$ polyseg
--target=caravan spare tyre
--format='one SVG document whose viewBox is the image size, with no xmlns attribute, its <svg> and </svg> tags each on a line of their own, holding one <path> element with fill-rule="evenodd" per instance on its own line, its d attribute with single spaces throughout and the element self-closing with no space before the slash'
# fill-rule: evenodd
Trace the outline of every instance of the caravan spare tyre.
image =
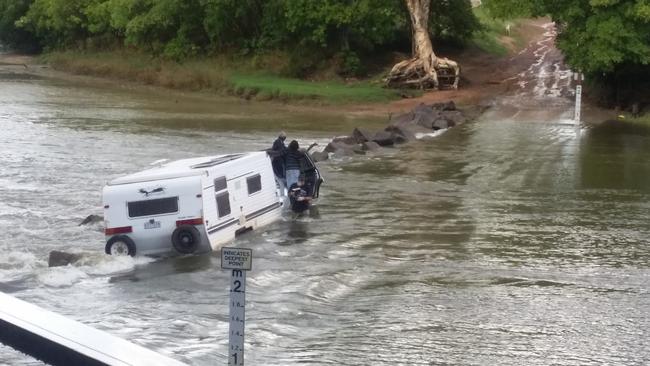
<svg viewBox="0 0 650 366">
<path fill-rule="evenodd" d="M 198 248 L 200 241 L 200 234 L 198 230 L 193 226 L 189 225 L 183 225 L 176 228 L 172 234 L 172 242 L 174 247 L 176 251 L 182 254 L 190 254 L 195 252 Z"/>
<path fill-rule="evenodd" d="M 135 244 L 132 239 L 125 235 L 117 235 L 112 237 L 108 240 L 106 244 L 105 249 L 106 254 L 115 255 L 124 255 L 135 256 L 136 250 Z"/>
</svg>

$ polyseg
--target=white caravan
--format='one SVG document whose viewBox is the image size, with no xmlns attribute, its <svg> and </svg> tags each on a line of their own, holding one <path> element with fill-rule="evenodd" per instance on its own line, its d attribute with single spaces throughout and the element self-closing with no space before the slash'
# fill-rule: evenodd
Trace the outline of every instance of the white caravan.
<svg viewBox="0 0 650 366">
<path fill-rule="evenodd" d="M 216 250 L 234 238 L 237 234 L 263 226 L 279 219 L 286 199 L 286 190 L 277 181 L 272 168 L 270 157 L 264 151 L 195 158 L 175 161 L 153 168 L 112 180 L 103 188 L 103 198 L 106 241 L 105 250 L 107 254 L 156 255 L 186 254 Z M 321 180 L 320 174 L 306 153 L 306 162 L 312 166 L 304 171 L 313 175 L 315 184 L 313 193 L 316 198 Z"/>
</svg>

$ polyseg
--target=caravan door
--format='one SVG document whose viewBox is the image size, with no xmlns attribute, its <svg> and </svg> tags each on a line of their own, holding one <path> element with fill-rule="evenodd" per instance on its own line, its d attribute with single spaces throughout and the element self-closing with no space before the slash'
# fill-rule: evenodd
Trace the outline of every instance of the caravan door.
<svg viewBox="0 0 650 366">
<path fill-rule="evenodd" d="M 239 226 L 239 222 L 232 193 L 225 175 L 221 176 L 209 176 L 202 176 L 202 184 L 203 190 L 202 194 L 203 210 L 206 231 L 212 250 L 217 250 L 234 237 L 235 232 Z"/>
</svg>

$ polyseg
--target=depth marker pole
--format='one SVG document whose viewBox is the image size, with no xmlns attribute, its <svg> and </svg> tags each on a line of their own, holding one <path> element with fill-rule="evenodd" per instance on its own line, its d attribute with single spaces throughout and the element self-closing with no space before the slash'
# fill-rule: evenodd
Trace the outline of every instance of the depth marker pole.
<svg viewBox="0 0 650 366">
<path fill-rule="evenodd" d="M 244 366 L 244 341 L 245 319 L 245 300 L 246 272 L 252 268 L 252 250 L 243 248 L 233 248 L 223 247 L 221 251 L 221 265 L 222 269 L 231 269 L 229 312 L 230 323 L 229 330 L 228 366 Z"/>
<path fill-rule="evenodd" d="M 577 123 L 579 123 L 581 118 L 581 103 L 582 85 L 582 81 L 584 81 L 584 76 L 585 75 L 580 72 L 576 73 L 574 73 L 574 79 L 577 83 L 576 88 L 576 92 L 574 120 Z"/>
</svg>

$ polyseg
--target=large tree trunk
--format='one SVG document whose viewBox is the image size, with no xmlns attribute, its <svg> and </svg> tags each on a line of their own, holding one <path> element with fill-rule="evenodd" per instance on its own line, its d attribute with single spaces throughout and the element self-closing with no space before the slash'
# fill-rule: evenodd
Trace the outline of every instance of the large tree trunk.
<svg viewBox="0 0 650 366">
<path fill-rule="evenodd" d="M 424 89 L 439 89 L 439 83 L 438 73 L 443 70 L 446 74 L 453 73 L 454 82 L 449 86 L 457 89 L 459 76 L 459 67 L 457 63 L 451 60 L 444 58 L 439 58 L 435 55 L 429 35 L 428 30 L 428 23 L 430 11 L 430 0 L 405 0 L 410 15 L 412 28 L 412 58 L 398 63 L 394 66 L 385 81 L 388 87 L 410 87 L 415 86 Z"/>
<path fill-rule="evenodd" d="M 434 52 L 428 31 L 428 24 L 430 9 L 430 0 L 406 0 L 406 4 L 409 11 L 412 27 L 412 33 L 413 45 L 412 56 L 417 59 L 431 61 L 429 62 L 425 62 L 423 66 L 427 72 L 431 71 L 431 67 L 437 58 Z"/>
</svg>

